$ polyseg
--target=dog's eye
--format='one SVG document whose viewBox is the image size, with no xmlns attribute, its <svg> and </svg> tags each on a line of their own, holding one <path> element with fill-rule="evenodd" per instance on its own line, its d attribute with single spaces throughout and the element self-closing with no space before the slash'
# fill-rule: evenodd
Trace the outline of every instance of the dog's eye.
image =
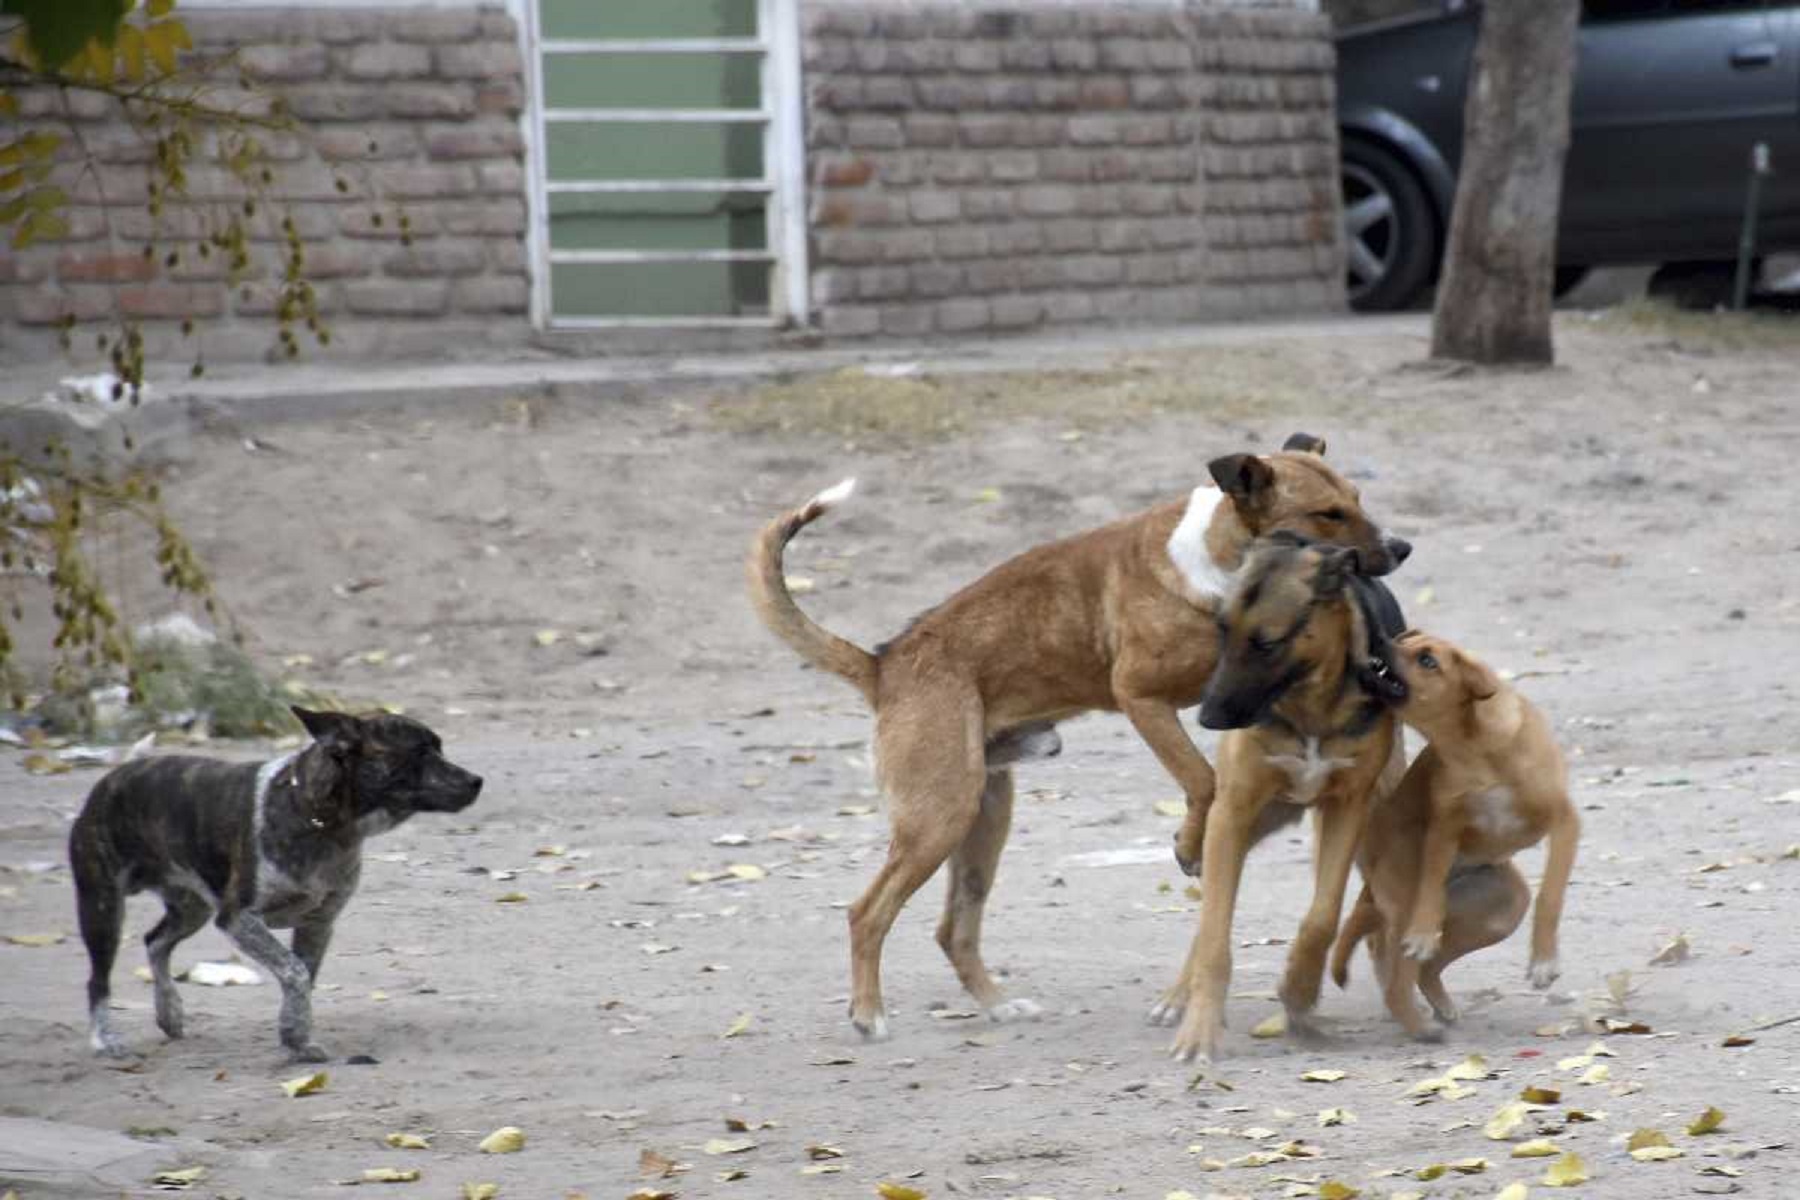
<svg viewBox="0 0 1800 1200">
<path fill-rule="evenodd" d="M 1315 518 L 1327 522 L 1338 522 L 1345 519 L 1347 513 L 1340 507 L 1334 507 L 1315 513 Z"/>
<path fill-rule="evenodd" d="M 1426 670 L 1436 670 L 1438 666 L 1438 660 L 1429 652 L 1419 654 L 1417 661 L 1419 666 Z"/>
<path fill-rule="evenodd" d="M 1276 648 L 1275 644 L 1260 635 L 1252 635 L 1248 641 L 1249 647 L 1254 654 L 1266 656 L 1273 653 Z"/>
</svg>

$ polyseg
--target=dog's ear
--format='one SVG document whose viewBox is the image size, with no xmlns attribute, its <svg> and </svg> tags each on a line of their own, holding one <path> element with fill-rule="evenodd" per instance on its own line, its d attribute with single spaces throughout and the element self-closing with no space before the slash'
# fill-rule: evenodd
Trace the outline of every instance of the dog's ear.
<svg viewBox="0 0 1800 1200">
<path fill-rule="evenodd" d="M 1259 503 L 1263 493 L 1274 484 L 1274 472 L 1263 459 L 1251 454 L 1233 454 L 1213 460 L 1208 465 L 1208 470 L 1218 487 L 1241 505 L 1254 506 Z"/>
<path fill-rule="evenodd" d="M 1323 545 L 1319 547 L 1319 565 L 1313 580 L 1314 595 L 1323 596 L 1335 594 L 1342 591 L 1356 572 L 1357 565 L 1356 552 L 1352 548 Z"/>
<path fill-rule="evenodd" d="M 1471 700 L 1480 701 L 1490 699 L 1500 691 L 1501 682 L 1496 673 L 1484 663 L 1459 653 L 1457 658 L 1462 686 Z"/>
<path fill-rule="evenodd" d="M 333 753 L 344 753 L 360 745 L 362 738 L 362 727 L 355 717 L 340 713 L 310 710 L 292 705 L 291 710 L 317 742 Z"/>
<path fill-rule="evenodd" d="M 1326 443 L 1324 439 L 1304 432 L 1295 432 L 1286 439 L 1282 446 L 1282 451 L 1310 453 L 1322 457 L 1326 452 Z"/>
</svg>

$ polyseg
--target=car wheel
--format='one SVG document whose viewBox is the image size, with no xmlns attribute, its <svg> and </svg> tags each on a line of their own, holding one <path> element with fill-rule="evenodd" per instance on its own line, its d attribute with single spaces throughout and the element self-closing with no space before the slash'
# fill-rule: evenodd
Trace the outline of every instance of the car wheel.
<svg viewBox="0 0 1800 1200">
<path fill-rule="evenodd" d="M 1681 309 L 1706 311 L 1730 305 L 1735 284 L 1736 263 L 1730 260 L 1697 260 L 1665 263 L 1652 274 L 1646 285 L 1647 294 L 1653 298 L 1666 300 Z M 1760 263 L 1755 263 L 1752 280 L 1760 275 Z"/>
<path fill-rule="evenodd" d="M 1352 308 L 1362 311 L 1384 311 L 1404 308 L 1414 301 L 1427 283 L 1437 249 L 1435 223 L 1424 191 L 1408 167 L 1395 155 L 1373 144 L 1348 138 L 1343 145 L 1341 171 L 1347 266 L 1347 295 Z"/>
</svg>

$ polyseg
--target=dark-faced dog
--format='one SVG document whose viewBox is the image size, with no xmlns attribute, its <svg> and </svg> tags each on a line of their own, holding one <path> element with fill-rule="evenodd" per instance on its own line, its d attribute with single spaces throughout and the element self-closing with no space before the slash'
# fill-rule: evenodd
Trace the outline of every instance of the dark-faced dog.
<svg viewBox="0 0 1800 1200">
<path fill-rule="evenodd" d="M 799 609 L 786 584 L 782 555 L 791 538 L 851 495 L 849 481 L 822 493 L 764 526 L 747 562 L 749 594 L 763 623 L 807 661 L 852 683 L 874 710 L 877 770 L 893 829 L 888 859 L 850 910 L 852 1024 L 870 1039 L 888 1033 L 880 970 L 884 940 L 907 899 L 946 862 L 949 890 L 937 937 L 967 993 L 996 1021 L 1033 1016 L 1039 1008 L 1023 998 L 1006 998 L 984 964 L 980 943 L 985 906 L 1011 822 L 1013 795 L 1009 763 L 1047 751 L 1057 722 L 1091 710 L 1122 712 L 1182 788 L 1195 824 L 1203 823 L 1214 792 L 1214 772 L 1181 724 L 1178 710 L 1199 700 L 1218 655 L 1217 608 L 1254 537 L 1285 528 L 1355 547 L 1363 572 L 1379 575 L 1399 565 L 1411 548 L 1383 533 L 1362 507 L 1357 488 L 1324 463 L 1322 440 L 1296 433 L 1279 454 L 1229 454 L 1207 464 L 1212 481 L 1179 499 L 1100 528 L 1026 550 L 955 593 L 874 652 L 830 632 Z"/>
<path fill-rule="evenodd" d="M 1295 817 L 1307 808 L 1315 811 L 1315 880 L 1311 904 L 1293 941 L 1280 991 L 1290 1034 L 1308 1034 L 1354 855 L 1372 806 L 1393 789 L 1403 768 L 1398 723 L 1389 707 L 1405 697 L 1404 685 L 1392 670 L 1388 637 L 1403 626 L 1397 606 L 1378 584 L 1357 578 L 1357 551 L 1279 534 L 1256 541 L 1220 612 L 1220 661 L 1203 698 L 1199 720 L 1207 728 L 1227 730 L 1219 745 L 1219 792 L 1206 818 L 1202 854 L 1204 891 L 1200 923 L 1181 975 L 1150 1014 L 1155 1023 L 1181 1022 L 1171 1051 L 1178 1059 L 1211 1058 L 1218 1053 L 1231 968 L 1231 923 L 1246 856 L 1255 839 L 1283 822 L 1269 817 L 1272 807 Z"/>
<path fill-rule="evenodd" d="M 212 918 L 241 951 L 272 974 L 282 990 L 279 1039 L 297 1061 L 326 1061 L 326 1052 L 311 1040 L 311 996 L 335 921 L 359 882 L 362 840 L 400 824 L 417 812 L 458 812 L 474 802 L 483 780 L 444 758 L 439 736 L 416 720 L 384 714 L 360 717 L 295 709 L 314 742 L 298 751 L 258 765 L 179 755 L 140 759 L 118 767 L 96 783 L 70 833 L 70 849 L 80 928 L 92 964 L 88 990 L 91 1044 L 98 1053 L 116 1058 L 127 1054 L 108 1017 L 110 979 L 128 895 L 149 889 L 161 895 L 167 911 L 145 939 L 154 980 L 156 1023 L 170 1039 L 183 1037 L 183 1007 L 169 967 L 173 949 Z M 293 928 L 291 950 L 270 931 Z"/>
</svg>

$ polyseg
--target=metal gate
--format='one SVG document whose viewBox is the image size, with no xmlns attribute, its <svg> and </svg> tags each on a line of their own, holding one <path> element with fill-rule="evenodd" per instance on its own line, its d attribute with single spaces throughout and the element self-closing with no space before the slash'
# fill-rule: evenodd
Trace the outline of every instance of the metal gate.
<svg viewBox="0 0 1800 1200">
<path fill-rule="evenodd" d="M 804 324 L 807 315 L 804 168 L 797 0 L 533 0 L 530 63 L 533 125 L 533 319 L 539 329 Z"/>
</svg>

